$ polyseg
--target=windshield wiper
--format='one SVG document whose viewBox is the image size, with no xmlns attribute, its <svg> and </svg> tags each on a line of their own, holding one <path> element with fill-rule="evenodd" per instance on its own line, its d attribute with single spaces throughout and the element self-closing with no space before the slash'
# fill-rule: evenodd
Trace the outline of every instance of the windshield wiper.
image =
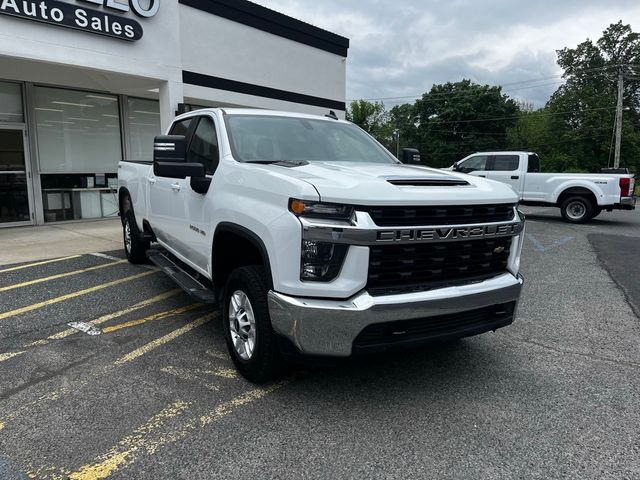
<svg viewBox="0 0 640 480">
<path fill-rule="evenodd" d="M 251 160 L 244 163 L 257 164 L 273 164 L 277 165 L 290 167 L 301 166 L 309 164 L 309 162 L 304 160 Z"/>
</svg>

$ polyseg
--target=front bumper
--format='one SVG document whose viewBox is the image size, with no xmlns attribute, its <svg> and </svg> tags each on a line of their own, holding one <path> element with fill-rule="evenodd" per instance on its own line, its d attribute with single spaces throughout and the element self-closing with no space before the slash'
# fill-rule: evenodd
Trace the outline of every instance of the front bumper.
<svg viewBox="0 0 640 480">
<path fill-rule="evenodd" d="M 636 198 L 635 196 L 631 196 L 629 197 L 621 197 L 620 201 L 621 202 L 616 204 L 612 207 L 615 209 L 626 210 L 634 210 L 635 208 L 636 202 Z"/>
<path fill-rule="evenodd" d="M 370 325 L 433 317 L 439 317 L 510 303 L 517 305 L 523 282 L 522 277 L 506 273 L 482 282 L 421 292 L 374 297 L 363 291 L 346 300 L 332 300 L 294 297 L 271 291 L 268 296 L 269 308 L 272 324 L 275 331 L 289 340 L 302 354 L 345 357 L 352 354 L 354 342 L 360 333 Z M 486 320 L 479 328 L 458 331 L 460 337 L 493 329 L 502 326 Z"/>
</svg>

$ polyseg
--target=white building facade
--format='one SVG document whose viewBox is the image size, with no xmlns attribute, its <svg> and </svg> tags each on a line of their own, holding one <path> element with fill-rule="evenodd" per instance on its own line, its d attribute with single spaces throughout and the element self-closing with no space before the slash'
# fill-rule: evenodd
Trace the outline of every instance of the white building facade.
<svg viewBox="0 0 640 480">
<path fill-rule="evenodd" d="M 349 40 L 245 0 L 25 0 L 0 0 L 0 227 L 104 217 L 117 215 L 114 186 L 119 159 L 150 160 L 153 137 L 163 132 L 177 112 L 208 106 L 240 106 L 324 114 L 332 110 L 342 118 L 345 112 L 346 62 Z"/>
</svg>

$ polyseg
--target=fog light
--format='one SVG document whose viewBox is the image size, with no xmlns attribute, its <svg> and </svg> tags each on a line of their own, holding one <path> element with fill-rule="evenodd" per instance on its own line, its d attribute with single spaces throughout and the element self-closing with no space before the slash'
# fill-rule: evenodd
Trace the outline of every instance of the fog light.
<svg viewBox="0 0 640 480">
<path fill-rule="evenodd" d="M 311 241 L 303 239 L 301 251 L 301 269 L 300 278 L 304 281 L 320 281 L 327 282 L 336 278 L 340 271 L 348 248 L 347 245 Z"/>
</svg>

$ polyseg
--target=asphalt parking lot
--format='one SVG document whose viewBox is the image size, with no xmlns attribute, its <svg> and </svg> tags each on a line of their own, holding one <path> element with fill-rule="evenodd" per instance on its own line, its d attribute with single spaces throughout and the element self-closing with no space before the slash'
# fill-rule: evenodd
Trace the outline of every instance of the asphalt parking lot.
<svg viewBox="0 0 640 480">
<path fill-rule="evenodd" d="M 281 381 L 258 388 L 239 377 L 228 360 L 217 313 L 197 304 L 154 268 L 129 265 L 120 251 L 0 267 L 0 479 L 41 478 L 45 479 L 152 478 L 192 479 L 279 478 L 586 478 L 640 479 L 640 211 L 604 213 L 589 225 L 563 224 L 556 210 L 529 208 L 522 269 L 526 283 L 516 322 L 508 328 L 452 344 L 350 360 L 333 367 L 294 368 Z M 68 322 L 87 322 L 93 335 L 68 327 Z"/>
</svg>

